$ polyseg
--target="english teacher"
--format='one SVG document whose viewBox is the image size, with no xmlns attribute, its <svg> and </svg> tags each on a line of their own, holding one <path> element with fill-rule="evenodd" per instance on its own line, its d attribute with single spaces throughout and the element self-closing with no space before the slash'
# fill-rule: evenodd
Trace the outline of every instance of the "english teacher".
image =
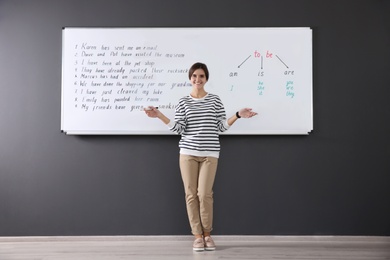
<svg viewBox="0 0 390 260">
<path fill-rule="evenodd" d="M 215 250 L 216 246 L 211 236 L 211 232 L 213 229 L 213 186 L 216 174 L 218 161 L 220 153 L 219 133 L 226 131 L 240 118 L 250 118 L 258 114 L 250 108 L 243 108 L 227 119 L 224 106 L 218 95 L 206 91 L 205 86 L 209 78 L 209 72 L 207 66 L 202 63 L 194 63 L 189 70 L 189 77 L 192 87 L 190 94 L 181 98 L 176 106 L 174 120 L 171 120 L 155 107 L 148 107 L 145 111 L 148 117 L 160 119 L 172 132 L 182 135 L 179 142 L 180 154 L 179 164 L 184 188 L 186 205 L 191 231 L 195 238 L 193 245 L 193 251 Z"/>
</svg>

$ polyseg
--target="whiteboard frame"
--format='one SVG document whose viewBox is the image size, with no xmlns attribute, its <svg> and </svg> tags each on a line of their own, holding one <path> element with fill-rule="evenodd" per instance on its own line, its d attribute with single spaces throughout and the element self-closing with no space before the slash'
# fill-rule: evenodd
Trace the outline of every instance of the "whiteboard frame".
<svg viewBox="0 0 390 260">
<path fill-rule="evenodd" d="M 227 130 L 227 131 L 219 134 L 224 135 L 308 135 L 313 129 L 313 48 L 313 43 L 312 28 L 308 27 L 63 27 L 62 36 L 62 46 L 64 46 L 66 40 L 64 36 L 65 30 L 74 29 L 88 30 L 89 29 L 120 29 L 161 30 L 159 29 L 168 30 L 175 29 L 183 30 L 200 29 L 204 30 L 211 29 L 238 30 L 252 29 L 271 30 L 286 30 L 284 29 L 293 30 L 310 30 L 310 56 L 311 60 L 310 83 L 311 83 L 310 90 L 310 113 L 311 125 L 309 130 L 305 129 L 299 130 L 279 130 L 276 132 L 273 130 L 263 130 L 257 131 L 251 130 L 243 132 L 236 132 Z M 63 100 L 65 86 L 64 85 L 64 80 L 65 54 L 62 50 L 61 88 L 61 131 L 68 135 L 176 135 L 167 128 L 167 131 L 131 131 L 133 130 L 125 131 L 118 131 L 112 130 L 108 131 L 92 130 L 94 131 L 86 130 L 74 130 L 76 129 L 68 130 L 64 129 L 65 111 L 64 107 L 65 103 L 64 98 Z M 227 114 L 227 118 L 232 115 Z M 149 119 L 152 120 L 160 120 L 158 119 Z M 251 119 L 243 119 L 247 121 Z M 239 125 L 239 122 L 235 123 Z"/>
</svg>

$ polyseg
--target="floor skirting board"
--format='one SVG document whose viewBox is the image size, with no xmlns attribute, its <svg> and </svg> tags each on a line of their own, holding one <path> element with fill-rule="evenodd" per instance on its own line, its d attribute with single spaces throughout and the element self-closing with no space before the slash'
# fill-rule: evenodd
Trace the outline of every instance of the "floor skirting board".
<svg viewBox="0 0 390 260">
<path fill-rule="evenodd" d="M 269 242 L 335 242 L 377 243 L 390 243 L 390 236 L 270 236 L 248 235 L 213 235 L 214 238 L 223 241 L 246 241 Z M 0 242 L 31 242 L 68 241 L 192 241 L 194 236 L 188 235 L 179 236 L 179 235 L 168 236 L 164 235 L 158 236 L 153 235 L 147 236 L 142 235 L 138 236 L 0 236 Z"/>
</svg>

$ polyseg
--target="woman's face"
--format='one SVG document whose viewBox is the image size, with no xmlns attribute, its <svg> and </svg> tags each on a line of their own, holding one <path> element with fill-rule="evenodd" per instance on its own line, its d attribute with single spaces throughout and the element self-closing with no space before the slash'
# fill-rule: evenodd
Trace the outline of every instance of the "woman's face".
<svg viewBox="0 0 390 260">
<path fill-rule="evenodd" d="M 203 69 L 198 69 L 196 70 L 195 70 L 191 77 L 191 80 L 192 86 L 198 89 L 202 89 L 206 83 L 207 81 L 205 73 Z"/>
</svg>

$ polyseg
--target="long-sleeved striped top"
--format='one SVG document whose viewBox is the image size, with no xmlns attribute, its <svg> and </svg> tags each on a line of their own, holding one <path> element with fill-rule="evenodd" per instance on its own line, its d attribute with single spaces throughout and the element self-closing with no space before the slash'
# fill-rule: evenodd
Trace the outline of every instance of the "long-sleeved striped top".
<svg viewBox="0 0 390 260">
<path fill-rule="evenodd" d="M 168 125 L 171 131 L 181 135 L 181 139 L 179 143 L 180 153 L 196 156 L 206 156 L 219 157 L 220 147 L 219 136 L 219 132 L 224 132 L 229 128 L 224 107 L 219 97 L 214 94 L 208 93 L 205 97 L 198 99 L 190 96 L 186 96 L 180 99 L 176 109 L 174 122 L 171 121 Z"/>
</svg>

